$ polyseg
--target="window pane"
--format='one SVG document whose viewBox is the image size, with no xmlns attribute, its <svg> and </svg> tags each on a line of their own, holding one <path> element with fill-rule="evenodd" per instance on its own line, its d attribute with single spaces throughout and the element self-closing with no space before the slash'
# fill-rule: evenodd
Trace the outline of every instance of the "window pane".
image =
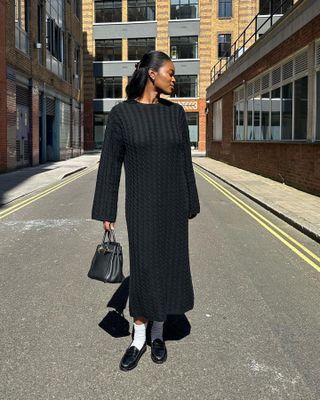
<svg viewBox="0 0 320 400">
<path fill-rule="evenodd" d="M 191 58 L 189 59 L 197 58 L 198 56 L 198 37 L 196 36 L 189 36 L 191 37 L 185 36 L 187 37 L 171 37 L 170 40 L 171 53 L 171 57 L 175 59 L 183 59 Z"/>
<path fill-rule="evenodd" d="M 232 0 L 219 0 L 219 9 L 218 16 L 222 18 L 229 17 L 231 17 L 232 11 Z"/>
<path fill-rule="evenodd" d="M 292 138 L 292 94 L 293 96 L 292 89 L 292 83 L 290 83 L 282 87 L 282 135 L 281 139 L 284 140 L 291 140 Z"/>
<path fill-rule="evenodd" d="M 316 80 L 317 78 L 317 87 L 316 112 L 316 140 L 320 140 L 320 70 L 319 72 L 318 70 Z"/>
<path fill-rule="evenodd" d="M 176 80 L 174 93 L 172 93 L 171 97 L 197 97 L 197 76 L 195 75 L 178 75 L 174 77 L 176 78 Z"/>
<path fill-rule="evenodd" d="M 261 135 L 263 140 L 269 140 L 270 138 L 269 132 L 270 118 L 270 93 L 268 92 L 261 95 Z"/>
<path fill-rule="evenodd" d="M 141 38 L 137 39 L 128 39 L 128 59 L 131 60 L 140 60 L 145 53 L 155 49 L 155 38 Z"/>
<path fill-rule="evenodd" d="M 244 102 L 241 102 L 237 104 L 235 108 L 235 130 L 236 128 L 235 135 L 235 139 L 238 140 L 244 140 Z"/>
<path fill-rule="evenodd" d="M 247 136 L 248 140 L 253 140 L 254 136 L 253 135 L 253 99 L 249 99 L 247 103 L 247 125 L 248 129 L 247 132 Z"/>
<path fill-rule="evenodd" d="M 231 34 L 219 34 L 218 37 L 218 56 L 219 58 L 224 57 L 230 57 L 231 53 Z"/>
<path fill-rule="evenodd" d="M 197 148 L 198 146 L 198 113 L 188 112 L 186 115 L 189 129 L 191 146 L 194 148 Z"/>
<path fill-rule="evenodd" d="M 280 88 L 277 88 L 271 92 L 271 136 L 270 140 L 280 140 L 280 105 L 281 101 L 280 94 Z"/>
<path fill-rule="evenodd" d="M 294 139 L 298 140 L 301 139 L 306 139 L 307 135 L 307 122 L 308 100 L 308 77 L 306 76 L 294 82 L 295 86 L 294 111 L 295 115 L 294 122 Z"/>
<path fill-rule="evenodd" d="M 254 122 L 253 133 L 253 139 L 256 140 L 260 140 L 260 115 L 261 101 L 260 96 L 256 96 L 253 101 L 253 107 L 254 113 L 253 118 Z"/>
</svg>

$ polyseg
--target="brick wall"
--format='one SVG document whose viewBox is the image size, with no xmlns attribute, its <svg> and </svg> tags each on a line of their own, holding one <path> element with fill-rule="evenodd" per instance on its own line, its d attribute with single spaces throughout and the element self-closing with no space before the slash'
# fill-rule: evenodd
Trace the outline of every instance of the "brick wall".
<svg viewBox="0 0 320 400">
<path fill-rule="evenodd" d="M 83 20 L 84 51 L 84 70 L 83 72 L 84 80 L 84 149 L 87 150 L 94 149 L 95 146 L 94 141 L 93 114 L 94 83 L 93 72 L 93 64 L 95 47 L 93 37 L 94 9 L 94 2 L 90 0 L 83 0 L 82 4 Z"/>
<path fill-rule="evenodd" d="M 243 80 L 248 81 L 265 71 L 274 65 L 320 37 L 320 16 L 317 16 L 309 23 L 241 74 L 231 81 L 210 99 L 212 103 L 221 97 L 223 101 L 223 139 L 220 143 L 212 141 L 212 109 L 211 105 L 208 116 L 207 137 L 207 155 L 213 158 L 252 172 L 268 177 L 314 194 L 320 195 L 320 143 L 267 143 L 233 142 L 233 89 L 242 84 Z"/>
<path fill-rule="evenodd" d="M 6 14 L 5 10 L 6 4 L 6 0 L 0 0 L 0 97 L 0 117 L 1 121 L 0 128 L 0 171 L 6 169 L 7 159 L 7 131 L 6 127 L 7 123 L 6 104 L 6 73 L 5 50 L 5 36 L 6 38 L 5 27 Z"/>
</svg>

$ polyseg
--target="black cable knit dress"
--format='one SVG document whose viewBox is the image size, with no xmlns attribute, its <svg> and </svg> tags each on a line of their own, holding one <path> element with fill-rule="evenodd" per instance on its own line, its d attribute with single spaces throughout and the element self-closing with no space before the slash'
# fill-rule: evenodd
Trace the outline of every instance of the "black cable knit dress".
<svg viewBox="0 0 320 400">
<path fill-rule="evenodd" d="M 126 194 L 125 201 L 125 214 L 128 233 L 130 264 L 129 309 L 130 315 L 134 317 L 143 317 L 155 321 L 165 321 L 167 314 L 182 314 L 194 307 L 194 295 L 189 262 L 188 229 L 188 220 L 201 211 L 192 163 L 189 133 L 185 112 L 181 105 L 162 98 L 155 104 L 144 104 L 134 100 L 127 100 L 113 107 L 109 115 L 97 178 L 92 211 L 92 219 L 116 222 L 118 194 L 122 163 L 124 162 Z"/>
</svg>

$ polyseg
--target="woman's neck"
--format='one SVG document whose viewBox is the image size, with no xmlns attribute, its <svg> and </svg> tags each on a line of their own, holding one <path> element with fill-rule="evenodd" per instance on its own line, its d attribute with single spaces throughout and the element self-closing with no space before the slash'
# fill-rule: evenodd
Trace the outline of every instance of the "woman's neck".
<svg viewBox="0 0 320 400">
<path fill-rule="evenodd" d="M 150 104 L 154 104 L 159 102 L 160 97 L 160 93 L 156 91 L 149 91 L 145 90 L 142 96 L 135 99 L 138 101 L 142 103 Z"/>
</svg>

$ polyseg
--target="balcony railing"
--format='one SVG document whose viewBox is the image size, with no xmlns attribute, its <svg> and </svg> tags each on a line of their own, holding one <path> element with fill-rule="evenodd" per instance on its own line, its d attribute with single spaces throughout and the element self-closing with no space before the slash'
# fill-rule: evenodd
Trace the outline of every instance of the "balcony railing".
<svg viewBox="0 0 320 400">
<path fill-rule="evenodd" d="M 212 83 L 224 72 L 259 38 L 260 34 L 264 34 L 279 18 L 279 16 L 284 10 L 288 11 L 293 5 L 293 0 L 284 0 L 278 7 L 273 10 L 269 16 L 264 13 L 269 9 L 269 4 L 267 5 L 267 9 L 261 9 L 259 13 L 253 19 L 237 39 L 225 52 L 225 54 L 230 54 L 230 56 L 220 58 L 220 59 L 213 67 L 210 72 L 210 81 Z M 260 25 L 259 21 L 263 22 Z"/>
</svg>

